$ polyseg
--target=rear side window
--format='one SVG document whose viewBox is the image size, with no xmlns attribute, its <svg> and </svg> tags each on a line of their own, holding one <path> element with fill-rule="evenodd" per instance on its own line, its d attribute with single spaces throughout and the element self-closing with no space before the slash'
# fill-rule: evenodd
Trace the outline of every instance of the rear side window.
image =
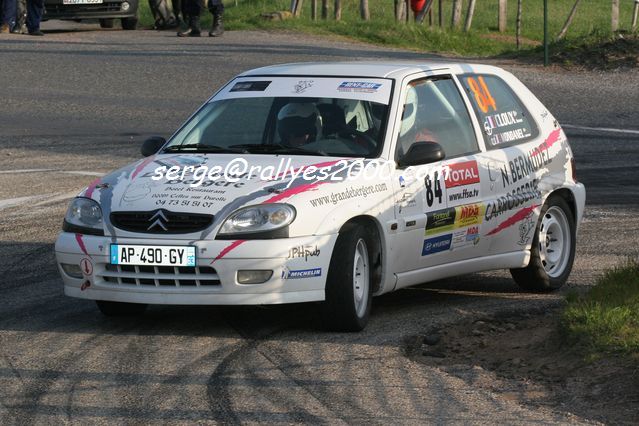
<svg viewBox="0 0 639 426">
<path fill-rule="evenodd" d="M 467 93 L 483 130 L 483 134 L 488 148 L 500 148 L 527 141 L 534 138 L 538 135 L 538 130 L 527 109 L 506 83 L 498 77 L 492 75 L 466 74 L 459 77 Z"/>
</svg>

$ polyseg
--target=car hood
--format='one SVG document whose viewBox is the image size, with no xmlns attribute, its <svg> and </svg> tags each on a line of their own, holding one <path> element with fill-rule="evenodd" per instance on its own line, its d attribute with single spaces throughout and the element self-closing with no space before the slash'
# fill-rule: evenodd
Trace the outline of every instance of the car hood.
<svg viewBox="0 0 639 426">
<path fill-rule="evenodd" d="M 181 213 L 214 214 L 213 228 L 231 212 L 242 206 L 264 203 L 287 202 L 296 195 L 316 188 L 321 182 L 306 180 L 302 177 L 302 172 L 312 166 L 334 172 L 337 168 L 344 169 L 342 163 L 354 160 L 331 157 L 302 156 L 246 155 L 241 158 L 231 154 L 157 154 L 124 167 L 93 182 L 79 195 L 96 200 L 100 204 L 108 233 L 115 236 L 116 231 L 110 224 L 109 216 L 113 212 L 145 212 L 161 209 Z M 206 179 L 200 184 L 191 170 L 184 175 L 184 179 L 169 179 L 165 176 L 160 178 L 159 170 L 165 172 L 172 167 L 184 168 L 191 167 L 195 170 L 204 167 L 208 171 L 217 166 L 221 172 L 212 174 L 215 180 Z M 249 177 L 251 166 L 254 170 Z"/>
</svg>

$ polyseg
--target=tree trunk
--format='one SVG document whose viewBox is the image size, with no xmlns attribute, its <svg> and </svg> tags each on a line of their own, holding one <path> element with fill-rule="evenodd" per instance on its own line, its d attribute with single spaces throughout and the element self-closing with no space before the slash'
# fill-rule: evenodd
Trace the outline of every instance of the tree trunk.
<svg viewBox="0 0 639 426">
<path fill-rule="evenodd" d="M 507 0 L 499 0 L 499 5 L 498 24 L 498 28 L 499 32 L 505 32 L 507 29 Z"/>
<path fill-rule="evenodd" d="M 317 0 L 311 0 L 311 17 L 314 22 L 317 18 Z"/>
<path fill-rule="evenodd" d="M 566 21 L 559 34 L 556 39 L 558 41 L 564 38 L 573 19 L 576 13 L 577 8 L 581 0 L 576 0 Z"/>
<path fill-rule="evenodd" d="M 520 48 L 521 42 L 521 29 L 522 7 L 522 0 L 518 0 L 517 18 L 516 23 L 516 42 L 517 50 L 521 49 Z"/>
<path fill-rule="evenodd" d="M 336 21 L 340 21 L 342 12 L 341 0 L 334 0 L 334 17 Z"/>
<path fill-rule="evenodd" d="M 396 11 L 396 18 L 397 22 L 401 23 L 405 23 L 406 19 L 405 15 L 406 13 L 406 5 L 405 0 L 397 0 Z"/>
<path fill-rule="evenodd" d="M 410 18 L 410 13 L 411 9 L 410 4 L 410 0 L 405 0 L 405 22 L 408 23 Z"/>
<path fill-rule="evenodd" d="M 476 0 L 470 0 L 465 22 L 464 31 L 466 32 L 470 31 L 475 8 Z"/>
<path fill-rule="evenodd" d="M 361 19 L 367 21 L 370 19 L 370 15 L 369 8 L 368 0 L 360 0 L 360 13 Z"/>
<path fill-rule="evenodd" d="M 321 15 L 322 19 L 326 20 L 328 16 L 328 0 L 322 0 L 322 6 Z"/>
<path fill-rule="evenodd" d="M 301 15 L 303 3 L 303 0 L 297 0 L 296 5 L 294 16 L 297 17 L 298 17 Z"/>
<path fill-rule="evenodd" d="M 619 27 L 619 0 L 612 0 L 612 7 L 611 26 L 612 32 L 614 32 L 618 31 Z"/>
<path fill-rule="evenodd" d="M 637 24 L 639 13 L 639 1 L 635 0 L 634 6 L 633 13 L 631 28 L 632 32 L 635 32 L 637 29 Z"/>
<path fill-rule="evenodd" d="M 454 29 L 458 28 L 461 22 L 462 9 L 463 5 L 463 0 L 453 0 L 453 5 L 452 20 L 451 24 Z"/>
<path fill-rule="evenodd" d="M 429 19 L 429 27 L 432 27 L 433 25 L 433 10 L 431 7 L 428 13 Z"/>
</svg>

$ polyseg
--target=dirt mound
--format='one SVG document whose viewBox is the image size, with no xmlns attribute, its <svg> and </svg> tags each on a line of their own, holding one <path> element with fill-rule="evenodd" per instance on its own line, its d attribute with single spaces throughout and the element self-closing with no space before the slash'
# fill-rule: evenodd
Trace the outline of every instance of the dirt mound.
<svg viewBox="0 0 639 426">
<path fill-rule="evenodd" d="M 606 70 L 624 68 L 634 68 L 639 67 L 639 37 L 637 34 L 619 33 L 612 37 L 587 37 L 578 42 L 561 41 L 555 44 L 551 48 L 553 62 L 558 62 L 565 65 L 575 65 L 590 69 L 602 69 Z"/>
<path fill-rule="evenodd" d="M 543 406 L 557 411 L 568 412 L 586 419 L 616 423 L 635 423 L 639 417 L 639 375 L 635 361 L 614 356 L 586 361 L 583 352 L 564 341 L 558 330 L 558 312 L 539 313 L 493 317 L 465 321 L 442 330 L 431 330 L 426 334 L 412 337 L 406 341 L 406 353 L 412 359 L 431 366 L 437 366 L 475 386 L 492 391 L 504 398 L 531 406 Z"/>
</svg>

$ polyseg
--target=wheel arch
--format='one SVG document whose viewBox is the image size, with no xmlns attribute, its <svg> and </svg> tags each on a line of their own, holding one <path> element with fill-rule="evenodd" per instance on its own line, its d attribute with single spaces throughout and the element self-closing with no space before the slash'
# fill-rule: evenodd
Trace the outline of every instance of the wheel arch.
<svg viewBox="0 0 639 426">
<path fill-rule="evenodd" d="M 377 294 L 382 288 L 384 264 L 385 260 L 383 235 L 382 226 L 373 216 L 365 215 L 360 215 L 351 218 L 340 227 L 339 234 L 346 232 L 357 226 L 361 226 L 365 228 L 368 234 L 372 236 L 371 242 L 373 243 L 371 249 L 373 253 L 372 259 L 372 278 L 371 287 L 373 294 Z"/>
<path fill-rule="evenodd" d="M 579 221 L 576 198 L 572 191 L 568 187 L 563 187 L 555 190 L 550 193 L 546 199 L 546 202 L 552 195 L 558 196 L 564 199 L 567 203 L 571 210 L 572 216 L 576 225 Z"/>
</svg>

